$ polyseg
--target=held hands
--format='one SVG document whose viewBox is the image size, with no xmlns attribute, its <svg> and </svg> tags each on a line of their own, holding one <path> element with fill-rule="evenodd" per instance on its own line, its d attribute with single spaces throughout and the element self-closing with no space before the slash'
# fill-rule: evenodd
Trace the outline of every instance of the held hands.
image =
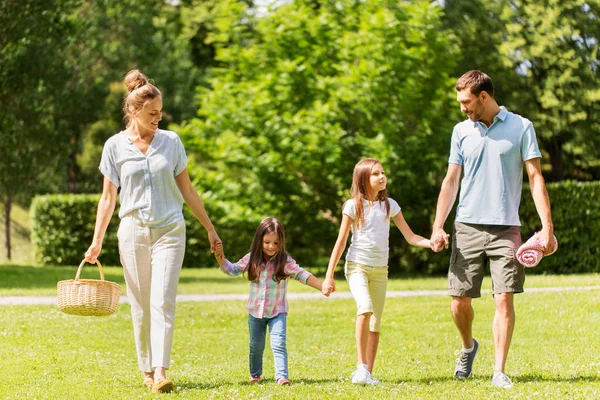
<svg viewBox="0 0 600 400">
<path fill-rule="evenodd" d="M 223 265 L 225 261 L 225 260 L 222 243 L 220 242 L 219 242 L 215 245 L 215 249 L 214 253 L 215 257 L 219 264 L 219 265 Z"/>
<path fill-rule="evenodd" d="M 324 295 L 328 297 L 332 292 L 335 292 L 336 288 L 335 282 L 334 282 L 333 278 L 325 278 L 325 279 L 322 284 L 322 288 L 321 290 L 323 294 Z"/>
<path fill-rule="evenodd" d="M 439 229 L 433 231 L 430 241 L 431 248 L 435 253 L 439 252 L 444 249 L 447 249 L 449 245 L 449 235 L 443 229 Z"/>
<path fill-rule="evenodd" d="M 91 263 L 95 263 L 101 251 L 102 245 L 102 244 L 95 241 L 94 241 L 88 249 L 85 254 L 85 261 Z"/>
<path fill-rule="evenodd" d="M 212 230 L 208 232 L 208 238 L 210 245 L 210 249 L 211 253 L 215 253 L 217 244 L 221 244 L 221 250 L 222 248 L 222 242 L 215 230 Z"/>
</svg>

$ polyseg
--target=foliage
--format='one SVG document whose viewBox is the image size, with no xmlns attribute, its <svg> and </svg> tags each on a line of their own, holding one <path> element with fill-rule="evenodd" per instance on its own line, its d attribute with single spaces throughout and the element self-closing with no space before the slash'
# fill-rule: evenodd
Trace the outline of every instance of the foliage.
<svg viewBox="0 0 600 400">
<path fill-rule="evenodd" d="M 336 237 L 343 202 L 348 198 L 354 164 L 366 155 L 379 158 L 388 172 L 390 193 L 404 208 L 408 221 L 417 232 L 427 234 L 430 228 L 430 215 L 444 168 L 450 132 L 458 108 L 451 104 L 453 55 L 448 33 L 440 27 L 441 9 L 424 0 L 388 6 L 388 1 L 346 1 L 333 3 L 323 2 L 317 7 L 310 1 L 296 1 L 281 6 L 261 18 L 253 18 L 241 2 L 223 1 L 214 13 L 222 13 L 220 28 L 206 39 L 219 44 L 216 60 L 221 64 L 211 70 L 210 88 L 199 90 L 200 107 L 198 117 L 175 129 L 182 135 L 194 167 L 190 167 L 199 187 L 223 209 L 238 213 L 227 215 L 228 221 L 217 217 L 215 223 L 218 229 L 246 215 L 279 217 L 286 228 L 288 248 L 301 263 L 325 263 Z M 404 242 L 392 252 L 394 269 L 402 256 L 402 270 L 423 269 L 425 252 L 410 250 Z M 230 253 L 229 237 L 223 236 L 226 255 Z M 393 242 L 401 242 L 395 232 Z"/>
<path fill-rule="evenodd" d="M 600 234 L 600 223 L 597 217 L 600 213 L 600 205 L 598 201 L 600 197 L 600 181 L 586 183 L 570 181 L 557 183 L 551 183 L 546 186 L 551 200 L 553 222 L 555 226 L 555 234 L 559 243 L 559 249 L 555 254 L 543 259 L 539 265 L 529 271 L 533 273 L 567 273 L 600 272 L 600 244 L 597 239 Z M 524 188 L 520 210 L 523 240 L 527 239 L 541 228 L 538 216 L 529 189 Z"/>
<path fill-rule="evenodd" d="M 600 179 L 599 151 L 600 147 L 600 63 L 598 57 L 600 38 L 600 2 L 596 0 L 528 0 L 520 1 L 504 0 L 463 2 L 458 0 L 446 0 L 445 5 L 445 25 L 457 35 L 461 48 L 459 67 L 454 74 L 458 76 L 470 69 L 480 69 L 488 73 L 496 83 L 498 100 L 509 108 L 533 121 L 541 148 L 548 155 L 547 174 L 550 180 L 557 181 L 564 179 L 591 180 Z"/>
<path fill-rule="evenodd" d="M 48 195 L 35 197 L 30 210 L 32 223 L 32 240 L 36 261 L 43 265 L 77 265 L 83 258 L 83 254 L 92 241 L 99 195 Z M 217 230 L 237 252 L 229 254 L 231 258 L 242 257 L 249 249 L 258 221 L 251 215 L 243 215 L 236 210 L 221 209 L 212 206 L 210 199 L 206 205 L 209 215 L 213 215 L 225 223 L 224 228 Z M 186 253 L 184 266 L 205 267 L 215 265 L 215 260 L 210 251 L 206 232 L 187 207 L 183 207 L 186 224 Z M 104 265 L 120 265 L 116 233 L 119 225 L 118 204 L 111 220 L 104 239 L 102 251 L 99 258 Z M 227 215 L 239 215 L 245 218 L 229 219 Z"/>
<path fill-rule="evenodd" d="M 48 195 L 35 197 L 30 210 L 32 223 L 31 222 L 32 240 L 36 261 L 43 265 L 78 265 L 84 257 L 85 252 L 91 243 L 94 231 L 96 210 L 100 195 Z M 119 259 L 116 234 L 118 225 L 118 218 L 115 211 L 105 235 L 102 252 L 99 258 L 103 264 L 112 265 L 120 265 Z"/>
</svg>

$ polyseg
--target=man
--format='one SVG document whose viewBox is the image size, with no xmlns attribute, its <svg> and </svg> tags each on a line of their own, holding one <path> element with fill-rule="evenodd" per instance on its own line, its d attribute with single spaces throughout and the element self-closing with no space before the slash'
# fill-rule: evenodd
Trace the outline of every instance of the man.
<svg viewBox="0 0 600 400">
<path fill-rule="evenodd" d="M 451 310 L 454 321 L 460 333 L 463 347 L 457 360 L 454 376 L 462 380 L 471 376 L 473 364 L 479 345 L 472 335 L 473 310 L 471 300 L 479 297 L 486 264 L 489 263 L 492 278 L 493 294 L 496 310 L 493 322 L 495 361 L 492 385 L 511 389 L 512 383 L 504 371 L 515 322 L 513 294 L 522 292 L 525 278 L 523 268 L 514 255 L 521 244 L 520 225 L 518 214 L 522 185 L 524 163 L 528 175 L 534 202 L 543 227 L 537 235 L 546 253 L 551 251 L 553 231 L 549 199 L 541 171 L 540 154 L 532 122 L 499 106 L 494 98 L 494 88 L 491 78 L 481 71 L 473 70 L 460 77 L 456 84 L 457 98 L 462 111 L 469 118 L 455 126 L 452 136 L 448 170 L 440 191 L 430 243 L 436 252 L 448 247 L 448 236 L 443 227 L 457 196 L 459 185 L 461 189 L 454 226 L 449 274 L 449 293 L 452 297 Z M 464 167 L 464 178 L 460 179 Z"/>
</svg>

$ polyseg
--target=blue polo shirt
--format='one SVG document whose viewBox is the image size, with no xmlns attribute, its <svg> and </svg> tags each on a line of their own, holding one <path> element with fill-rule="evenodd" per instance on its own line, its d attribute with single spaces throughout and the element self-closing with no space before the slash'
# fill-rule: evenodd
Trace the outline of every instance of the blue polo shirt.
<svg viewBox="0 0 600 400">
<path fill-rule="evenodd" d="M 183 197 L 177 186 L 175 179 L 187 166 L 187 159 L 184 147 L 176 132 L 158 129 L 146 153 L 144 155 L 123 131 L 108 139 L 104 146 L 101 161 L 99 168 L 103 175 L 111 181 L 115 186 L 120 187 L 120 206 L 119 217 L 121 218 L 133 211 L 137 210 L 139 216 L 147 225 L 155 227 L 163 227 L 183 219 Z"/>
<path fill-rule="evenodd" d="M 500 107 L 500 111 L 494 118 L 493 122 L 489 128 L 483 122 L 474 122 L 468 119 L 456 125 L 452 135 L 449 163 L 463 166 L 464 175 L 461 184 L 459 203 L 456 214 L 456 221 L 475 224 L 520 226 L 518 211 L 521 195 L 523 175 L 523 163 L 528 160 L 541 157 L 533 125 L 529 120 Z"/>
</svg>

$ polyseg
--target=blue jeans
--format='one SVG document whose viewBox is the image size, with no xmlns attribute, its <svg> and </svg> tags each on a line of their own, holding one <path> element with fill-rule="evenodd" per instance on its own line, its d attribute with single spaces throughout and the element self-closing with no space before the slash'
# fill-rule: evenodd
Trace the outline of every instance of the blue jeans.
<svg viewBox="0 0 600 400">
<path fill-rule="evenodd" d="M 270 334 L 270 342 L 273 353 L 275 366 L 275 379 L 284 378 L 288 379 L 288 358 L 286 346 L 286 313 L 281 313 L 274 317 L 270 318 L 256 318 L 250 315 L 248 321 L 250 337 L 250 341 L 249 350 L 250 350 L 249 359 L 250 373 L 251 377 L 258 377 L 262 375 L 263 354 L 265 346 L 266 332 L 268 326 Z"/>
</svg>

